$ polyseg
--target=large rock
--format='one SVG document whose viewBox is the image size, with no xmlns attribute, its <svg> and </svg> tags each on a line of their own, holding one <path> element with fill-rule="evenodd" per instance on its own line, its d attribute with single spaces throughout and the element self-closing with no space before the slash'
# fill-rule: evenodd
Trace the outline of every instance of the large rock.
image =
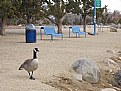
<svg viewBox="0 0 121 91">
<path fill-rule="evenodd" d="M 92 83 L 98 83 L 100 79 L 100 71 L 98 67 L 95 63 L 94 61 L 84 58 L 85 59 L 78 60 L 72 64 L 72 68 L 76 73 L 81 74 L 82 74 L 82 79 L 87 82 Z"/>
</svg>

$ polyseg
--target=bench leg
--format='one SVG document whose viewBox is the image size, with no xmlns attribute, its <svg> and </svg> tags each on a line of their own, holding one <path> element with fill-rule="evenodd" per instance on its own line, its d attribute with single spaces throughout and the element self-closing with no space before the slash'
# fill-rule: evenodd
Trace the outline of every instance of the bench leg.
<svg viewBox="0 0 121 91">
<path fill-rule="evenodd" d="M 78 32 L 78 36 L 80 39 L 80 34 Z"/>
<path fill-rule="evenodd" d="M 53 41 L 53 35 L 51 35 L 51 41 Z"/>
<path fill-rule="evenodd" d="M 62 41 L 63 39 L 63 34 L 62 36 Z"/>
<path fill-rule="evenodd" d="M 85 33 L 85 39 L 86 37 L 86 31 Z"/>
<path fill-rule="evenodd" d="M 70 37 L 70 27 L 69 29 L 69 39 Z"/>
<path fill-rule="evenodd" d="M 42 41 L 42 33 L 40 29 L 40 38 Z"/>
<path fill-rule="evenodd" d="M 76 33 L 76 37 L 77 39 L 77 34 L 79 33 Z"/>
</svg>

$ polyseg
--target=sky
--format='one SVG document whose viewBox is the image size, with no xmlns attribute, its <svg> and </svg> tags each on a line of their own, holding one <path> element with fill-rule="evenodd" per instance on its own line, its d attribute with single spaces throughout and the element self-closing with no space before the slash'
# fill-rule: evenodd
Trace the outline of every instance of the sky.
<svg viewBox="0 0 121 91">
<path fill-rule="evenodd" d="M 108 5 L 107 9 L 108 7 L 108 11 L 113 12 L 115 10 L 117 10 L 121 12 L 121 0 L 101 0 L 101 7 L 105 7 L 103 6 Z"/>
</svg>

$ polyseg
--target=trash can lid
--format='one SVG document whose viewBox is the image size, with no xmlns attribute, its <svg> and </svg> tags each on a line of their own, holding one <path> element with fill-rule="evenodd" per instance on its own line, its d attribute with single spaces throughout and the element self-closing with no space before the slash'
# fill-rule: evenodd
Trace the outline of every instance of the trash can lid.
<svg viewBox="0 0 121 91">
<path fill-rule="evenodd" d="M 25 26 L 27 27 L 25 28 L 30 29 L 35 29 L 35 26 L 33 24 L 29 24 Z"/>
</svg>

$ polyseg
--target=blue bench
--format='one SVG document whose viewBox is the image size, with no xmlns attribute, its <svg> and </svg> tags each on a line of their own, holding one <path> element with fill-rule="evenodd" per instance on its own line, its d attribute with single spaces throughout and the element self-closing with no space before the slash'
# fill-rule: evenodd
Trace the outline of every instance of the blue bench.
<svg viewBox="0 0 121 91">
<path fill-rule="evenodd" d="M 52 42 L 53 40 L 54 35 L 55 37 L 57 36 L 61 36 L 63 41 L 63 34 L 61 33 L 59 34 L 55 32 L 55 28 L 52 26 L 44 26 L 46 27 L 41 27 L 40 31 L 41 39 L 42 41 L 42 34 L 41 29 L 44 29 L 44 34 L 46 35 L 50 35 L 51 37 Z"/>
<path fill-rule="evenodd" d="M 70 29 L 72 29 L 72 33 L 76 34 L 76 37 L 81 37 L 80 36 L 81 35 L 85 35 L 86 38 L 86 32 L 80 31 L 80 27 L 78 26 L 71 26 L 73 27 L 69 27 L 69 39 L 70 37 Z M 77 36 L 77 35 L 78 35 L 78 36 Z"/>
</svg>

